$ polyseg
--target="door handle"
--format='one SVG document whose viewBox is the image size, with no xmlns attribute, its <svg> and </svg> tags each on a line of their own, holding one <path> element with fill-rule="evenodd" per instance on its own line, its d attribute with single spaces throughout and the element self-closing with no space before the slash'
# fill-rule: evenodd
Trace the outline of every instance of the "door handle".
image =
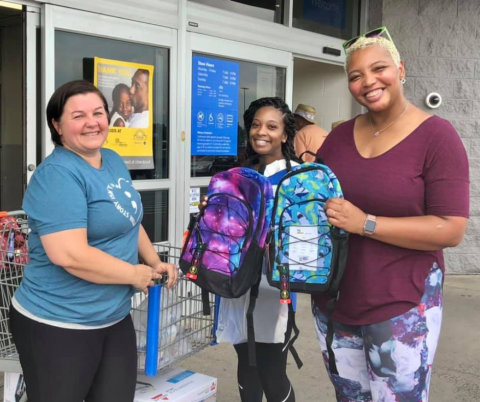
<svg viewBox="0 0 480 402">
<path fill-rule="evenodd" d="M 28 171 L 32 172 L 36 169 L 36 165 L 34 164 L 29 164 L 27 167 Z"/>
</svg>

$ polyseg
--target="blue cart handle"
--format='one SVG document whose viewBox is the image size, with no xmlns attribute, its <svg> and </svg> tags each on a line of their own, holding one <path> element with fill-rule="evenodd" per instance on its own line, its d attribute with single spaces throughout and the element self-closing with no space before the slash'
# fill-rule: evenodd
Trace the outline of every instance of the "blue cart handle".
<svg viewBox="0 0 480 402">
<path fill-rule="evenodd" d="M 148 303 L 147 322 L 146 345 L 145 375 L 152 377 L 157 375 L 158 367 L 159 338 L 160 320 L 160 308 L 162 284 L 158 284 L 149 288 L 148 293 Z"/>
</svg>

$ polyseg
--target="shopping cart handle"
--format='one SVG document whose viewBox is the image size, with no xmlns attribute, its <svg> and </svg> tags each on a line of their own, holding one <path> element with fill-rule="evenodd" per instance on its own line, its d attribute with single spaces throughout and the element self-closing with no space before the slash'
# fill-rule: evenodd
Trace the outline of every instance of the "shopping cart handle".
<svg viewBox="0 0 480 402">
<path fill-rule="evenodd" d="M 159 334 L 160 316 L 160 307 L 161 293 L 163 285 L 160 283 L 149 288 L 148 295 L 147 329 L 146 338 L 146 350 L 145 373 L 146 376 L 156 376 L 158 369 Z"/>
<path fill-rule="evenodd" d="M 14 211 L 0 211 L 0 218 L 5 218 L 3 217 L 11 216 L 22 215 L 26 213 L 22 210 L 16 210 Z"/>
</svg>

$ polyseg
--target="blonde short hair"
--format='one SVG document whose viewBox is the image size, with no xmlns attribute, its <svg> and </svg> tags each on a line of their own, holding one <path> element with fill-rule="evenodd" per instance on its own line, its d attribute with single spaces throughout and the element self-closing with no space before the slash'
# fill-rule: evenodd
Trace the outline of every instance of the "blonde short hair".
<svg viewBox="0 0 480 402">
<path fill-rule="evenodd" d="M 394 43 L 388 39 L 383 37 L 369 37 L 371 38 L 364 37 L 360 37 L 357 41 L 350 46 L 346 51 L 346 56 L 344 68 L 347 72 L 347 67 L 350 59 L 350 55 L 356 51 L 372 46 L 376 45 L 381 47 L 385 49 L 390 55 L 395 65 L 398 67 L 400 66 L 400 62 L 401 60 L 400 55 Z"/>
</svg>

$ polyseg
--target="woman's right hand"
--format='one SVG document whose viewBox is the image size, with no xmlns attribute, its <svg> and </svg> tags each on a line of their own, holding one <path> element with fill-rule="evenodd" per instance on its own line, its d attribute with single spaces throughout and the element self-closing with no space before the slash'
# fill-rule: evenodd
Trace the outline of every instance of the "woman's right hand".
<svg viewBox="0 0 480 402">
<path fill-rule="evenodd" d="M 148 292 L 148 288 L 155 284 L 154 280 L 161 278 L 161 275 L 157 273 L 154 269 L 146 265 L 142 264 L 133 265 L 135 270 L 134 275 L 134 279 L 132 285 L 137 289 L 143 291 L 146 295 Z"/>
<path fill-rule="evenodd" d="M 205 195 L 201 197 L 201 200 L 198 206 L 199 210 L 202 211 L 206 208 L 208 200 L 208 197 Z"/>
</svg>

